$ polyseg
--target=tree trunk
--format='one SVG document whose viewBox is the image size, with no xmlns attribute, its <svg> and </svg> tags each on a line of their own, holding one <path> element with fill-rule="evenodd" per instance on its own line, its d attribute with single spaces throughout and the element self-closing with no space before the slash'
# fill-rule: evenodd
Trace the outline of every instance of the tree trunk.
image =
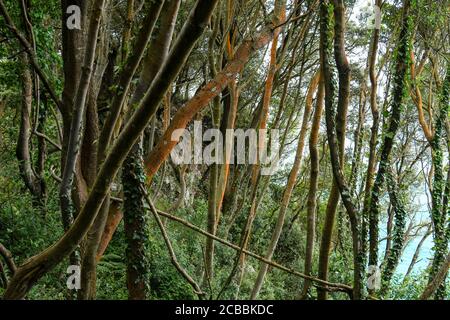
<svg viewBox="0 0 450 320">
<path fill-rule="evenodd" d="M 277 220 L 268 249 L 265 256 L 266 259 L 271 260 L 274 253 L 283 229 L 287 209 L 291 198 L 292 192 L 297 181 L 298 174 L 302 163 L 305 140 L 308 129 L 308 124 L 312 108 L 313 96 L 318 86 L 320 78 L 320 72 L 317 72 L 312 79 L 308 90 L 304 114 L 298 142 L 296 154 L 293 166 L 290 172 L 287 184 L 284 191 Z M 268 266 L 267 264 L 261 264 L 260 270 L 251 295 L 251 299 L 256 299 L 263 284 L 265 276 L 267 272 Z M 307 269 L 305 267 L 305 274 L 309 274 Z M 309 250 L 308 245 L 306 250 Z M 308 264 L 310 265 L 311 259 Z"/>
<path fill-rule="evenodd" d="M 444 261 L 448 246 L 450 234 L 449 229 L 447 206 L 448 197 L 445 180 L 443 170 L 443 158 L 444 156 L 442 143 L 444 132 L 445 121 L 448 121 L 448 117 L 450 110 L 449 98 L 450 92 L 450 63 L 447 63 L 447 73 L 443 85 L 440 102 L 440 110 L 438 118 L 435 125 L 435 130 L 433 138 L 431 142 L 432 156 L 434 171 L 432 190 L 432 209 L 431 216 L 433 224 L 434 238 L 435 245 L 434 250 L 434 254 L 432 266 L 430 274 L 429 285 L 433 280 Z M 445 299 L 445 282 L 442 282 L 437 289 L 435 299 Z"/>
<path fill-rule="evenodd" d="M 145 195 L 140 186 L 145 176 L 145 172 L 143 168 L 143 137 L 141 136 L 139 142 L 134 145 L 125 162 L 123 169 L 122 178 L 124 194 L 124 224 L 127 243 L 126 256 L 127 254 L 127 284 L 129 299 L 134 300 L 145 300 L 149 293 L 149 289 L 148 278 L 150 270 L 148 270 L 148 258 L 146 254 L 146 240 L 148 232 L 146 215 L 146 211 L 144 205 L 145 199 Z M 167 57 L 171 42 L 174 28 L 174 23 L 177 17 L 180 1 L 171 1 L 164 4 L 160 19 L 160 26 L 154 39 L 150 43 L 149 49 L 147 55 L 144 59 L 144 64 L 137 88 L 132 98 L 130 105 L 132 106 L 140 101 L 151 84 L 161 65 Z"/>
<path fill-rule="evenodd" d="M 16 156 L 19 162 L 20 173 L 25 185 L 30 192 L 33 199 L 34 204 L 42 209 L 44 208 L 46 200 L 46 190 L 45 183 L 42 177 L 37 175 L 37 172 L 41 172 L 41 170 L 35 170 L 32 162 L 29 144 L 30 144 L 32 127 L 30 119 L 31 115 L 33 95 L 33 86 L 31 73 L 28 66 L 28 58 L 26 54 L 21 54 L 21 59 L 23 63 L 21 80 L 22 86 L 21 118 L 20 127 L 16 150 Z"/>
<path fill-rule="evenodd" d="M 10 282 L 4 295 L 5 299 L 18 299 L 23 298 L 35 283 L 44 275 L 51 270 L 74 250 L 83 238 L 91 225 L 94 221 L 109 190 L 111 184 L 126 156 L 145 128 L 154 114 L 165 93 L 185 63 L 189 54 L 205 28 L 216 5 L 219 0 L 198 0 L 186 22 L 174 46 L 149 90 L 140 104 L 129 123 L 125 127 L 103 163 L 91 192 L 86 202 L 76 220 L 62 238 L 54 245 L 29 260 L 19 268 L 17 272 Z"/>
<path fill-rule="evenodd" d="M 393 230 L 391 235 L 392 239 L 392 247 L 387 252 L 386 262 L 383 269 L 381 283 L 381 295 L 387 295 L 391 279 L 400 260 L 403 247 L 404 247 L 405 231 L 407 214 L 399 188 L 396 177 L 393 176 L 392 170 L 387 171 L 388 190 L 395 221 Z"/>
<path fill-rule="evenodd" d="M 331 18 L 329 12 L 330 4 L 327 0 L 322 0 L 320 12 L 321 22 L 321 32 L 320 51 L 322 72 L 324 76 L 325 86 L 325 109 L 327 133 L 330 155 L 334 178 L 338 186 L 342 200 L 350 220 L 352 235 L 354 271 L 353 299 L 362 299 L 362 282 L 360 248 L 360 240 L 358 216 L 355 206 L 351 198 L 351 194 L 346 181 L 342 170 L 343 164 L 340 160 L 335 121 L 334 96 L 335 87 L 330 62 L 331 40 L 329 36 L 330 32 L 330 24 Z M 339 88 L 338 111 L 342 112 L 348 108 L 349 78 L 348 62 L 346 61 L 344 43 L 344 26 L 345 18 L 343 0 L 335 1 L 334 10 L 335 20 L 335 56 L 339 74 Z M 338 114 L 337 117 L 345 118 Z"/>
<path fill-rule="evenodd" d="M 144 206 L 145 194 L 141 191 L 141 186 L 144 182 L 145 173 L 143 167 L 142 150 L 141 142 L 134 145 L 123 166 L 122 180 L 124 193 L 124 225 L 127 244 L 126 252 L 127 262 L 127 287 L 130 300 L 145 300 L 148 296 L 148 287 L 149 267 L 148 258 L 146 254 L 146 246 L 148 235 L 147 220 L 147 214 Z"/>
<path fill-rule="evenodd" d="M 324 92 L 323 79 L 321 79 L 321 83 L 319 89 L 319 93 L 317 99 L 317 104 L 314 116 L 309 143 L 311 167 L 308 198 L 307 203 L 307 239 L 306 243 L 307 253 L 305 257 L 305 274 L 311 275 L 314 247 L 316 222 L 317 200 L 318 179 L 319 171 L 319 152 L 317 146 L 319 135 L 321 116 L 322 118 Z M 311 281 L 305 279 L 303 290 L 300 298 L 305 299 L 308 293 Z"/>
<path fill-rule="evenodd" d="M 65 162 L 63 168 L 62 179 L 59 190 L 61 211 L 63 218 L 68 222 L 73 218 L 73 206 L 71 194 L 75 171 L 76 164 L 81 144 L 83 133 L 83 122 L 87 97 L 94 64 L 95 53 L 97 45 L 97 39 L 100 27 L 101 14 L 105 0 L 99 0 L 92 9 L 93 10 L 91 15 L 83 66 L 73 108 L 73 114 L 70 126 L 70 134 L 68 140 Z"/>
<path fill-rule="evenodd" d="M 391 113 L 387 130 L 384 134 L 384 140 L 381 149 L 381 153 L 379 166 L 374 185 L 371 192 L 370 203 L 368 208 L 369 218 L 369 246 L 369 265 L 378 267 L 378 245 L 379 239 L 378 235 L 379 223 L 379 202 L 387 171 L 390 164 L 390 156 L 394 143 L 395 136 L 398 131 L 405 91 L 407 71 L 409 67 L 410 33 L 412 27 L 409 22 L 409 15 L 411 4 L 410 0 L 404 0 L 403 15 L 397 55 L 395 63 L 395 74 Z"/>
<path fill-rule="evenodd" d="M 442 285 L 444 283 L 450 267 L 450 254 L 448 254 L 446 258 L 441 264 L 439 268 L 435 273 L 434 277 L 433 277 L 420 297 L 421 300 L 426 300 L 430 298 Z M 439 299 L 439 295 L 441 294 L 437 293 L 436 294 Z"/>
<path fill-rule="evenodd" d="M 370 105 L 372 117 L 372 122 L 369 146 L 369 156 L 365 181 L 364 194 L 363 209 L 361 215 L 361 239 L 362 263 L 364 267 L 364 274 L 367 261 L 368 243 L 368 208 L 370 204 L 370 192 L 373 186 L 373 180 L 376 168 L 378 136 L 380 118 L 377 100 L 378 82 L 378 77 L 375 69 L 377 57 L 380 32 L 379 28 L 374 28 L 370 44 L 368 61 L 369 67 L 369 77 L 371 85 L 370 94 Z M 381 9 L 382 1 L 380 0 L 376 0 L 377 7 Z"/>
</svg>

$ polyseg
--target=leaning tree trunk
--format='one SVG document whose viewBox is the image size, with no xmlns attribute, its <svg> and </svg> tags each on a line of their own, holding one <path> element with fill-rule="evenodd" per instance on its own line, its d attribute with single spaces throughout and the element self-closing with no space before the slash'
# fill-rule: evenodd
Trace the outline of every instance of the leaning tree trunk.
<svg viewBox="0 0 450 320">
<path fill-rule="evenodd" d="M 432 279 L 431 279 L 429 283 L 420 297 L 421 300 L 426 300 L 430 298 L 436 291 L 436 297 L 440 298 L 439 295 L 440 295 L 437 291 L 444 283 L 450 267 L 450 254 L 447 254 L 447 256 L 444 260 Z"/>
</svg>

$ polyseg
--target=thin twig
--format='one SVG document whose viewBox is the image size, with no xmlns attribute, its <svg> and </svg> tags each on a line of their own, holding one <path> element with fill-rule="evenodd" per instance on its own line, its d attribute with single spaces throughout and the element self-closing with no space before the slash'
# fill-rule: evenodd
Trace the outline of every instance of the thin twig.
<svg viewBox="0 0 450 320">
<path fill-rule="evenodd" d="M 57 143 L 52 140 L 51 138 L 46 135 L 35 130 L 34 132 L 33 130 L 33 134 L 44 139 L 52 145 L 57 149 L 60 151 L 62 151 L 62 147 Z"/>
<path fill-rule="evenodd" d="M 50 169 L 50 173 L 52 177 L 56 182 L 61 183 L 62 180 L 60 176 L 57 175 L 55 171 L 55 167 L 53 166 L 51 166 Z M 110 196 L 110 198 L 111 200 L 119 203 L 123 203 L 124 201 L 123 199 L 118 197 Z"/>
</svg>

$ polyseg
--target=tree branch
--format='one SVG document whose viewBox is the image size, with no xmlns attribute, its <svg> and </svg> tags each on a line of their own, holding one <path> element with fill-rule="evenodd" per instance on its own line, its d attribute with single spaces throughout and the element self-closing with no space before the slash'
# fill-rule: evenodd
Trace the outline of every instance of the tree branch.
<svg viewBox="0 0 450 320">
<path fill-rule="evenodd" d="M 145 196 L 145 199 L 148 204 L 155 219 L 160 229 L 160 230 L 170 254 L 172 263 L 174 266 L 187 281 L 193 288 L 195 293 L 201 298 L 206 294 L 202 292 L 200 287 L 195 281 L 178 262 L 176 255 L 174 251 L 170 240 L 165 229 L 164 225 L 161 220 L 158 212 L 152 201 L 149 196 L 145 188 L 141 184 L 140 187 Z"/>
<path fill-rule="evenodd" d="M 11 252 L 8 250 L 0 243 L 0 256 L 5 260 L 6 264 L 12 275 L 14 275 L 17 269 L 17 268 L 13 259 Z"/>
<path fill-rule="evenodd" d="M 4 18 L 9 29 L 14 35 L 18 40 L 29 56 L 31 64 L 40 78 L 55 104 L 56 104 L 61 111 L 62 108 L 62 104 L 46 75 L 40 67 L 36 57 L 36 55 L 32 46 L 27 40 L 25 36 L 18 30 L 11 18 L 5 5 L 2 0 L 0 0 L 0 11 Z"/>
<path fill-rule="evenodd" d="M 179 223 L 192 230 L 207 237 L 211 238 L 220 243 L 224 245 L 237 251 L 241 251 L 247 255 L 252 257 L 273 267 L 296 276 L 312 281 L 321 285 L 331 290 L 347 293 L 351 298 L 352 294 L 353 288 L 347 285 L 338 283 L 333 283 L 319 279 L 315 277 L 304 274 L 279 264 L 271 260 L 265 258 L 245 249 L 243 249 L 239 246 L 229 242 L 216 236 L 209 233 L 194 225 L 189 222 L 165 212 L 157 210 L 158 215 Z"/>
</svg>

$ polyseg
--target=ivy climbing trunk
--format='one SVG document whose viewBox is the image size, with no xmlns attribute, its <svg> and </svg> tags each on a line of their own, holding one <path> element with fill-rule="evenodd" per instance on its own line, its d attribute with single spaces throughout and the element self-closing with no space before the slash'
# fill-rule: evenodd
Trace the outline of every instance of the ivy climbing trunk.
<svg viewBox="0 0 450 320">
<path fill-rule="evenodd" d="M 370 203 L 368 208 L 369 218 L 369 265 L 378 267 L 379 220 L 379 203 L 388 168 L 390 164 L 390 157 L 396 135 L 400 124 L 403 102 L 407 92 L 406 88 L 407 74 L 409 67 L 411 42 L 411 35 L 412 23 L 410 15 L 411 6 L 413 1 L 405 0 L 403 5 L 401 29 L 395 56 L 395 66 L 391 107 L 387 130 L 384 135 L 381 151 L 380 161 L 374 185 L 371 191 Z"/>
<path fill-rule="evenodd" d="M 429 285 L 433 281 L 445 259 L 447 253 L 450 234 L 450 230 L 448 206 L 448 186 L 444 177 L 443 168 L 443 159 L 444 155 L 443 148 L 443 143 L 444 127 L 448 118 L 450 110 L 449 98 L 450 92 L 450 63 L 447 61 L 447 73 L 443 85 L 442 91 L 440 95 L 440 109 L 438 117 L 436 121 L 434 137 L 431 142 L 432 158 L 434 168 L 434 172 L 432 188 L 432 207 L 431 216 L 433 224 L 433 233 L 435 245 L 433 261 L 430 274 Z M 441 282 L 436 290 L 435 299 L 445 299 L 445 281 Z"/>
<path fill-rule="evenodd" d="M 368 208 L 370 204 L 370 192 L 373 186 L 373 180 L 375 173 L 377 154 L 378 134 L 380 118 L 377 100 L 378 82 L 378 78 L 376 70 L 375 71 L 377 57 L 380 33 L 380 29 L 374 28 L 372 35 L 370 45 L 368 61 L 369 67 L 369 77 L 371 85 L 370 94 L 370 106 L 372 117 L 372 122 L 369 145 L 369 156 L 365 180 L 363 208 L 361 216 L 361 247 L 364 268 L 366 266 L 368 247 Z M 381 0 L 376 0 L 376 5 L 381 9 Z"/>
<path fill-rule="evenodd" d="M 391 279 L 400 260 L 401 254 L 403 249 L 405 237 L 405 230 L 407 214 L 402 197 L 400 186 L 398 186 L 397 179 L 393 174 L 392 169 L 387 171 L 387 178 L 388 190 L 391 204 L 394 215 L 394 226 L 392 234 L 392 247 L 387 251 L 386 264 L 383 266 L 381 282 L 381 295 L 386 295 L 390 286 Z"/>
<path fill-rule="evenodd" d="M 125 162 L 123 168 L 122 179 L 124 199 L 123 209 L 125 213 L 123 217 L 126 241 L 127 245 L 126 249 L 127 265 L 127 270 L 126 275 L 129 300 L 145 300 L 148 296 L 148 276 L 150 271 L 146 251 L 146 245 L 148 236 L 147 217 L 146 211 L 144 205 L 145 197 L 141 188 L 141 184 L 145 182 L 145 173 L 143 168 L 142 147 L 142 138 L 141 141 L 134 146 L 132 151 Z"/>
<path fill-rule="evenodd" d="M 107 149 L 113 141 L 114 133 L 116 132 L 115 128 L 119 126 L 121 119 L 121 111 L 126 102 L 131 81 L 144 55 L 146 47 L 151 36 L 163 4 L 163 0 L 153 1 L 148 8 L 140 28 L 132 47 L 126 43 L 122 44 L 128 48 L 124 52 L 132 51 L 129 55 L 125 57 L 125 64 L 119 78 L 114 97 L 111 102 L 110 111 L 108 115 L 98 138 L 98 167 L 100 167 L 105 158 Z M 95 293 L 97 254 L 102 235 L 105 227 L 109 210 L 110 198 L 108 194 L 98 215 L 89 231 L 86 243 L 86 249 L 83 255 L 82 264 L 82 272 L 81 276 L 82 288 L 79 296 L 84 299 L 95 299 Z"/>
<path fill-rule="evenodd" d="M 162 63 L 167 57 L 171 42 L 181 0 L 175 1 L 169 1 L 165 2 L 160 14 L 159 25 L 155 31 L 155 35 L 150 41 L 147 52 L 142 62 L 142 68 L 136 88 L 128 105 L 133 107 L 142 99 L 152 82 Z M 104 230 L 97 254 L 97 260 L 101 258 L 118 226 L 123 217 L 123 213 L 119 210 L 114 209 L 109 211 L 108 218 Z M 137 155 L 139 147 L 137 143 L 130 152 L 129 157 L 135 159 Z M 156 117 L 153 116 L 152 123 L 156 123 Z M 149 144 L 153 147 L 153 143 Z M 141 193 L 141 197 L 145 196 Z"/>
<path fill-rule="evenodd" d="M 126 252 L 127 260 L 127 284 L 129 299 L 134 300 L 143 300 L 148 296 L 149 290 L 148 276 L 150 272 L 149 267 L 148 258 L 146 252 L 146 241 L 149 232 L 147 224 L 146 211 L 144 206 L 145 200 L 145 194 L 141 187 L 141 185 L 145 179 L 145 173 L 143 165 L 143 136 L 141 136 L 128 155 L 123 167 L 122 176 L 124 199 L 124 225 L 127 244 Z M 150 45 L 146 56 L 143 62 L 143 70 L 140 76 L 137 88 L 132 97 L 130 104 L 131 108 L 140 101 L 150 85 L 163 62 L 167 57 L 171 42 L 175 23 L 177 17 L 180 1 L 170 1 L 165 3 L 160 15 L 160 26 L 156 32 L 156 36 L 150 41 Z"/>
<path fill-rule="evenodd" d="M 322 71 L 325 83 L 325 115 L 329 148 L 333 175 L 339 189 L 341 198 L 346 209 L 350 221 L 352 237 L 354 273 L 353 288 L 353 299 L 357 300 L 363 298 L 360 233 L 359 227 L 358 214 L 342 170 L 343 166 L 339 158 L 339 148 L 337 139 L 334 104 L 335 84 L 330 60 L 332 39 L 331 34 L 332 17 L 334 11 L 335 23 L 335 55 L 339 73 L 339 90 L 338 107 L 344 108 L 344 104 L 348 102 L 348 97 L 349 71 L 345 65 L 344 38 L 344 25 L 345 21 L 343 1 L 336 1 L 334 7 L 329 1 L 323 0 L 320 3 L 320 58 Z"/>
</svg>

